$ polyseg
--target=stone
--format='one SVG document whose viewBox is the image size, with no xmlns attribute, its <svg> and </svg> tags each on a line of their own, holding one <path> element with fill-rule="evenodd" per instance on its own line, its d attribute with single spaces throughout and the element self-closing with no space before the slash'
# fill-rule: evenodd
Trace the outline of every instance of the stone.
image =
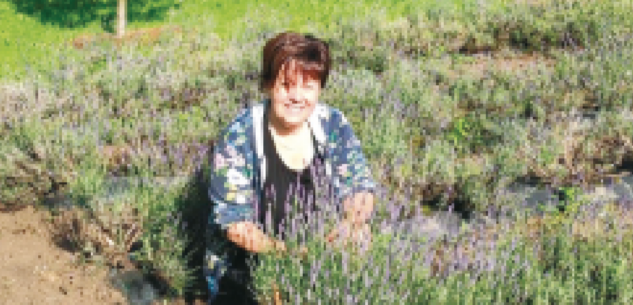
<svg viewBox="0 0 633 305">
<path fill-rule="evenodd" d="M 603 203 L 617 200 L 618 196 L 615 192 L 613 187 L 596 186 L 593 190 L 581 195 L 581 197 L 587 200 L 591 203 Z"/>
<path fill-rule="evenodd" d="M 124 293 L 131 304 L 147 304 L 149 305 L 156 301 L 159 295 L 158 291 L 148 282 L 141 271 L 134 270 L 118 274 L 116 273 L 110 278 L 111 284 Z"/>
<path fill-rule="evenodd" d="M 619 200 L 633 200 L 633 189 L 629 184 L 625 183 L 621 183 L 619 184 L 613 185 L 613 191 L 617 196 Z"/>
</svg>

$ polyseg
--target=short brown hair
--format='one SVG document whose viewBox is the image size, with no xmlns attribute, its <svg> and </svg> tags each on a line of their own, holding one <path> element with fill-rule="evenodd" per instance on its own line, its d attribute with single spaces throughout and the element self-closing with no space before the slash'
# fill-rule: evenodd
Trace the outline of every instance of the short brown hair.
<svg viewBox="0 0 633 305">
<path fill-rule="evenodd" d="M 299 70 L 302 74 L 309 74 L 317 77 L 320 81 L 322 88 L 325 88 L 326 83 L 329 73 L 331 62 L 328 44 L 310 34 L 300 34 L 292 32 L 284 32 L 267 41 L 263 49 L 263 57 L 260 84 L 260 90 L 263 91 L 273 85 L 278 75 L 283 64 L 290 61 L 291 59 L 295 59 Z M 288 77 L 288 67 L 287 64 L 284 70 L 286 77 Z"/>
</svg>

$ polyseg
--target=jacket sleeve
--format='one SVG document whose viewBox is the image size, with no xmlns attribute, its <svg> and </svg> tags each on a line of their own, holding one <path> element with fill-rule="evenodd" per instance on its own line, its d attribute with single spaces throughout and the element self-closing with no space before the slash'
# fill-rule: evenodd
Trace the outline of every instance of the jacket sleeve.
<svg viewBox="0 0 633 305">
<path fill-rule="evenodd" d="M 253 209 L 252 205 L 254 190 L 252 165 L 246 152 L 247 147 L 245 130 L 235 126 L 227 130 L 219 140 L 214 148 L 213 157 L 213 161 L 211 165 L 210 182 L 208 193 L 210 199 L 214 206 L 210 221 L 218 225 L 222 232 L 224 233 L 229 225 L 236 222 L 253 220 Z"/>
<path fill-rule="evenodd" d="M 375 193 L 376 185 L 371 173 L 369 167 L 362 151 L 361 143 L 355 135 L 350 124 L 341 111 L 335 110 L 331 118 L 331 129 L 329 137 L 329 141 L 332 148 L 332 167 L 336 197 L 342 201 L 351 195 L 361 192 L 370 192 Z"/>
</svg>

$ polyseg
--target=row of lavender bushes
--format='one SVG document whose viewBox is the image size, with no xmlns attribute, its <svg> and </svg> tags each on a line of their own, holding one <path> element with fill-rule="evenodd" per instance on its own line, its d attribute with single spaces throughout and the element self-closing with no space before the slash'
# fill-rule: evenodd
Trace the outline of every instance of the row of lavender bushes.
<svg viewBox="0 0 633 305">
<path fill-rule="evenodd" d="M 515 213 L 512 221 L 492 224 L 475 224 L 463 230 L 456 238 L 450 239 L 438 232 L 427 232 L 423 229 L 429 218 L 418 209 L 414 211 L 410 227 L 398 221 L 401 211 L 408 208 L 408 202 L 395 199 L 382 189 L 377 192 L 379 200 L 389 209 L 390 217 L 379 222 L 374 220 L 371 226 L 374 233 L 370 248 L 365 240 L 355 244 L 326 243 L 322 237 L 333 228 L 339 215 L 330 193 L 320 192 L 317 200 L 320 211 L 310 215 L 307 222 L 297 217 L 287 218 L 291 249 L 305 246 L 309 249 L 307 257 L 293 255 L 280 257 L 272 255 L 265 256 L 259 265 L 252 264 L 258 289 L 264 303 L 272 299 L 274 282 L 288 302 L 295 304 L 323 304 L 331 302 L 350 304 L 448 304 L 474 303 L 497 304 L 592 304 L 596 303 L 625 304 L 632 300 L 631 247 L 633 200 L 596 204 L 580 199 L 570 202 L 571 207 L 564 212 L 538 216 L 531 212 Z M 330 189 L 327 181 L 319 180 L 320 190 Z M 487 216 L 494 220 L 492 208 Z M 292 205 L 286 202 L 287 209 Z"/>
<path fill-rule="evenodd" d="M 460 11 L 420 11 L 391 22 L 379 9 L 370 9 L 363 19 L 344 20 L 321 35 L 331 43 L 335 62 L 328 87 L 323 93 L 321 100 L 342 110 L 354 126 L 377 181 L 386 188 L 376 207 L 373 230 L 380 233 L 380 222 L 398 222 L 405 216 L 393 214 L 401 204 L 406 211 L 440 198 L 440 209 L 455 200 L 466 201 L 468 210 L 477 212 L 503 208 L 512 211 L 516 205 L 514 199 L 498 194 L 498 189 L 520 178 L 535 177 L 555 186 L 594 182 L 631 154 L 631 54 L 624 1 L 600 2 L 548 1 L 542 5 L 469 6 Z M 107 45 L 95 45 L 79 51 L 60 50 L 60 57 L 46 69 L 31 65 L 31 79 L 3 82 L 0 97 L 0 193 L 6 206 L 18 206 L 67 193 L 78 208 L 92 210 L 94 219 L 111 209 L 131 215 L 130 220 L 106 222 L 106 229 L 122 249 L 132 222 L 143 228 L 142 246 L 135 256 L 149 272 L 159 273 L 172 296 L 205 289 L 192 286 L 199 278 L 195 266 L 201 261 L 199 248 L 209 210 L 204 191 L 205 148 L 242 108 L 262 98 L 257 89 L 261 45 L 284 25 L 279 21 L 252 22 L 242 36 L 226 42 L 199 28 L 195 34 L 167 37 L 152 49 L 139 47 L 116 50 Z M 314 259 L 304 263 L 287 260 L 265 262 L 261 268 L 260 287 L 265 293 L 269 277 L 277 279 L 293 297 L 306 297 L 311 286 L 298 280 L 301 270 L 315 270 L 320 287 L 312 291 L 309 300 L 342 300 L 398 302 L 407 295 L 412 302 L 451 302 L 455 297 L 516 303 L 531 300 L 611 300 L 626 301 L 625 290 L 614 294 L 605 287 L 628 285 L 630 279 L 613 277 L 628 273 L 627 261 L 614 262 L 602 258 L 619 253 L 628 244 L 599 239 L 595 252 L 578 243 L 581 259 L 569 264 L 572 239 L 563 231 L 577 221 L 572 215 L 558 215 L 547 226 L 560 226 L 538 240 L 515 238 L 513 251 L 530 249 L 551 237 L 562 244 L 543 248 L 549 260 L 481 251 L 476 254 L 506 268 L 478 267 L 480 278 L 455 266 L 442 276 L 431 276 L 432 247 L 420 248 L 420 240 L 403 241 L 389 234 L 376 234 L 371 253 L 357 259 L 340 252 L 324 252 L 318 239 L 308 243 Z M 106 204 L 101 197 L 109 176 L 191 176 L 190 182 L 171 188 L 140 186 L 127 195 Z M 533 66 L 506 71 L 494 66 L 534 50 Z M 76 232 L 76 247 L 95 258 L 106 249 L 88 247 Z M 501 55 L 488 61 L 492 66 L 481 69 L 482 57 L 467 54 L 486 50 Z M 515 236 L 504 231 L 496 245 L 501 248 Z M 380 280 L 394 278 L 394 285 L 382 285 Z M 579 124 L 591 113 L 591 126 Z M 592 286 L 596 279 L 604 279 L 603 286 Z M 402 250 L 387 256 L 393 245 Z M 484 238 L 473 241 L 483 248 Z M 516 263 L 506 263 L 505 257 L 513 258 Z"/>
</svg>

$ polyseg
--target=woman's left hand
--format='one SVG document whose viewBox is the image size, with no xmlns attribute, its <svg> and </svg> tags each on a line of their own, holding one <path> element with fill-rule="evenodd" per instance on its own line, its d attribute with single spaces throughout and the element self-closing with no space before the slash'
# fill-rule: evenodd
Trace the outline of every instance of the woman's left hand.
<svg viewBox="0 0 633 305">
<path fill-rule="evenodd" d="M 338 245 L 342 244 L 345 245 L 349 242 L 351 242 L 356 246 L 366 249 L 371 245 L 371 232 L 369 224 L 363 224 L 359 226 L 354 226 L 348 221 L 343 221 L 340 225 L 335 228 L 331 233 L 327 235 L 326 240 L 330 244 L 334 243 Z"/>
<path fill-rule="evenodd" d="M 305 246 L 299 246 L 291 251 L 292 256 L 297 257 L 301 259 L 306 259 L 308 255 L 309 251 L 307 247 Z"/>
</svg>

